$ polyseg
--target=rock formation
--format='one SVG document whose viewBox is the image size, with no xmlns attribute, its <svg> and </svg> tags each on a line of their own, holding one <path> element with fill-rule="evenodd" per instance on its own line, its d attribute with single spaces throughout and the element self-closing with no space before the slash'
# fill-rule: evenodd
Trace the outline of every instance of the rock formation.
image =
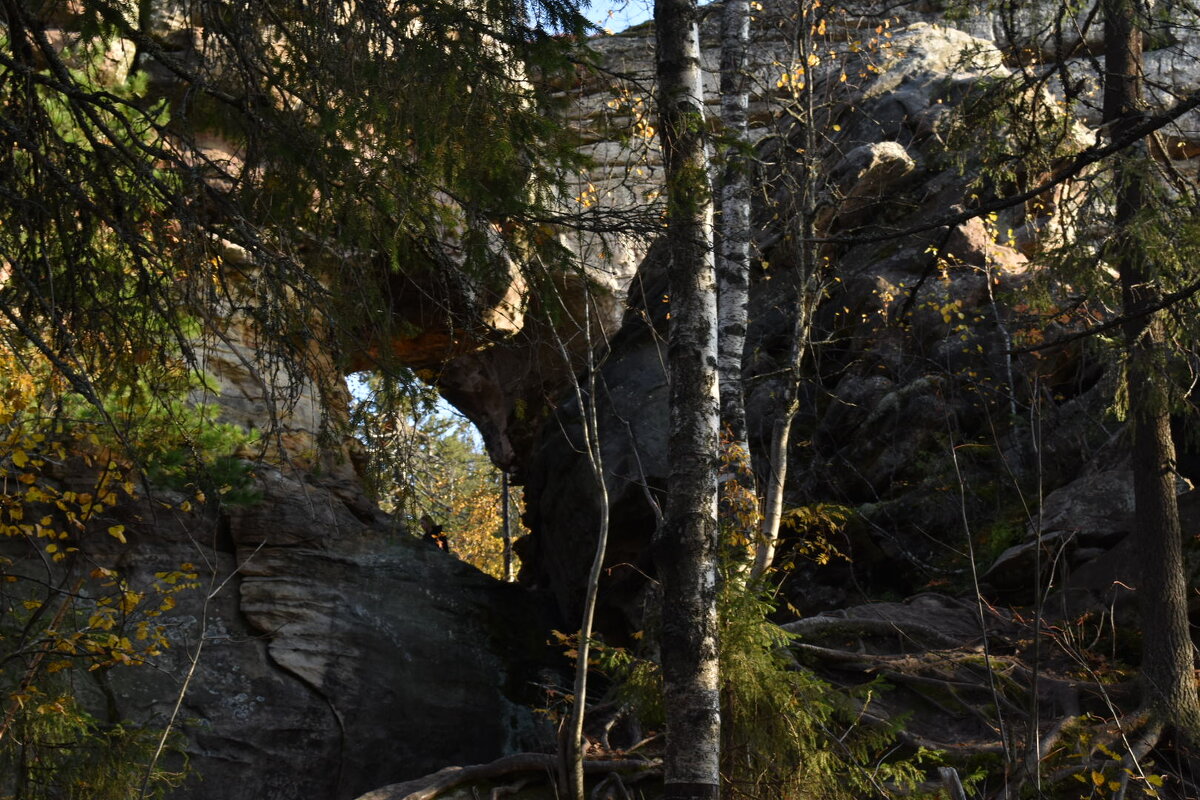
<svg viewBox="0 0 1200 800">
<path fill-rule="evenodd" d="M 195 777 L 179 798 L 345 798 L 442 767 L 550 744 L 535 714 L 545 634 L 556 613 L 573 620 L 593 545 L 596 498 L 590 469 L 578 451 L 579 409 L 562 391 L 580 361 L 564 362 L 553 330 L 518 297 L 521 277 L 513 268 L 470 309 L 478 326 L 449 325 L 417 301 L 429 286 L 394 287 L 395 309 L 413 334 L 335 355 L 316 343 L 307 379 L 272 374 L 256 357 L 253 326 L 234 315 L 202 352 L 226 419 L 267 430 L 276 465 L 255 468 L 261 502 L 216 513 L 166 511 L 147 501 L 123 511 L 132 547 L 99 546 L 94 558 L 113 560 L 136 586 L 184 562 L 197 565 L 202 587 L 184 594 L 170 624 L 176 643 L 152 676 L 107 672 L 94 690 L 99 704 L 109 695 L 120 715 L 157 724 L 175 715 Z M 974 7 L 956 18 L 923 2 L 897 6 L 886 19 L 852 6 L 835 19 L 823 59 L 803 79 L 822 86 L 817 216 L 823 256 L 833 261 L 800 389 L 803 405 L 789 457 L 788 505 L 836 503 L 856 512 L 833 546 L 852 560 L 797 565 L 784 592 L 802 612 L 830 612 L 884 591 L 907 597 L 931 586 L 964 585 L 961 552 L 973 541 L 992 548 L 974 555 L 993 591 L 1020 593 L 1031 548 L 1062 544 L 1078 590 L 1103 594 L 1120 572 L 1098 562 L 1127 532 L 1128 498 L 1117 452 L 1119 425 L 1103 414 L 1111 387 L 1102 364 L 1080 344 L 1047 354 L 1009 354 L 1026 321 L 1009 302 L 1039 271 L 1037 241 L 1055 233 L 1055 210 L 1072 201 L 1069 182 L 1045 194 L 1040 212 L 1011 208 L 990 219 L 953 219 L 977 199 L 969 142 L 952 111 L 1018 63 L 1021 48 L 1048 49 L 1038 12 L 1013 21 Z M 396 534 L 363 493 L 347 447 L 326 445 L 348 400 L 341 372 L 368 365 L 385 348 L 399 362 L 423 371 L 478 426 L 496 463 L 523 478 L 527 502 L 522 589 L 497 583 L 411 537 Z M 651 562 L 648 553 L 666 470 L 665 259 L 642 217 L 637 231 L 562 235 L 587 263 L 586 277 L 561 282 L 569 303 L 592 312 L 608 335 L 597 396 L 614 530 L 596 626 L 615 642 L 641 627 Z M 796 24 L 786 3 L 763 3 L 754 68 L 758 172 L 756 254 L 746 371 L 751 438 L 759 475 L 783 385 L 795 304 L 797 174 L 794 165 L 802 134 L 789 109 L 798 76 L 790 52 Z M 653 34 L 644 26 L 593 42 L 605 69 L 562 89 L 573 104 L 568 116 L 595 165 L 562 203 L 584 213 L 656 215 L 660 176 L 649 96 Z M 943 628 L 957 643 L 970 641 L 973 610 L 929 598 L 818 617 L 797 627 L 816 637 L 845 630 L 828 619 Z M 1187 116 L 1166 132 L 1167 151 L 1184 173 L 1194 169 L 1200 146 L 1199 124 Z M 184 53 L 199 32 L 187 14 L 163 11 L 150 32 Z M 1181 86 L 1195 86 L 1195 74 L 1166 49 L 1149 55 L 1150 68 Z M 1079 148 L 1091 140 L 1096 117 L 1085 113 L 1066 127 Z M 117 39 L 111 69 L 128 70 L 133 49 Z M 1014 415 L 1044 396 L 1039 418 Z M 211 157 L 234 159 L 214 137 Z M 1044 333 L 1062 333 L 1078 322 L 1067 319 Z M 947 148 L 952 141 L 965 147 L 960 161 Z M 710 14 L 704 41 L 716 41 Z"/>
<path fill-rule="evenodd" d="M 1075 331 L 1080 320 L 1041 321 L 1013 310 L 1014 298 L 1042 272 L 1037 248 L 1069 232 L 1056 230 L 1080 188 L 1069 182 L 1046 192 L 1036 215 L 1017 205 L 991 217 L 945 222 L 980 200 L 971 158 L 981 139 L 962 127 L 960 108 L 1014 69 L 1014 54 L 1047 47 L 1048 18 L 1036 8 L 1015 20 L 981 8 L 950 15 L 916 3 L 891 9 L 887 20 L 851 6 L 828 17 L 836 29 L 822 45 L 821 63 L 803 77 L 821 88 L 816 125 L 820 138 L 816 231 L 830 240 L 819 253 L 833 262 L 800 390 L 803 401 L 790 454 L 788 505 L 835 503 L 855 509 L 855 520 L 834 544 L 851 559 L 824 566 L 797 564 L 786 590 L 793 606 L 814 612 L 855 601 L 862 586 L 904 594 L 965 579 L 953 562 L 972 540 L 986 543 L 976 558 L 985 569 L 1004 548 L 1038 532 L 1025 510 L 1094 461 L 1097 472 L 1120 451 L 1107 445 L 1121 426 L 1104 412 L 1112 389 L 1101 362 L 1082 344 L 1010 357 L 1014 344 Z M 662 265 L 652 248 L 628 294 L 628 311 L 603 367 L 601 408 L 614 517 L 609 579 L 602 594 L 618 619 L 610 634 L 639 628 L 649 543 L 665 477 L 665 287 Z M 763 459 L 782 391 L 795 300 L 794 183 L 787 166 L 803 139 L 787 108 L 796 72 L 786 47 L 798 24 L 785 7 L 768 4 L 757 17 L 755 116 L 760 160 L 756 254 L 746 372 L 752 448 L 760 476 L 771 468 Z M 568 401 L 558 410 L 560 424 L 546 428 L 527 473 L 527 579 L 553 588 L 564 612 L 573 614 L 590 550 L 593 492 L 572 442 L 578 411 Z M 596 42 L 625 75 L 650 74 L 651 32 L 644 27 Z M 635 180 L 651 175 L 655 151 L 597 142 L 605 165 L 636 163 Z M 1115 535 L 1079 530 L 1069 535 L 1072 567 L 1081 566 Z M 583 105 L 596 120 L 627 90 L 613 84 L 582 88 Z M 1078 151 L 1094 142 L 1092 115 L 1061 122 L 1069 148 Z M 1165 76 L 1180 59 L 1177 49 L 1151 52 L 1147 67 Z M 1200 134 L 1186 116 L 1169 130 L 1169 141 L 1200 141 Z M 1119 491 L 1090 513 L 1112 520 Z M 1178 148 L 1173 165 L 1185 173 L 1195 167 Z M 1067 63 L 1068 71 L 1092 69 L 1082 56 Z M 705 41 L 715 43 L 715 27 L 705 27 Z M 1045 536 L 1063 537 L 1043 523 Z"/>
<path fill-rule="evenodd" d="M 143 504 L 124 511 L 130 547 L 108 547 L 96 557 L 112 559 L 133 588 L 151 587 L 155 575 L 191 563 L 199 576 L 200 588 L 182 592 L 168 625 L 173 647 L 152 667 L 109 671 L 106 680 L 120 717 L 160 726 L 175 712 L 191 776 L 173 798 L 352 798 L 377 786 L 431 772 L 448 763 L 487 761 L 504 752 L 542 749 L 552 736 L 530 709 L 544 699 L 536 682 L 545 646 L 538 598 L 514 586 L 502 584 L 414 537 L 396 534 L 384 519 L 366 516 L 345 501 L 346 489 L 264 467 L 258 474 L 261 501 L 213 518 L 201 511 L 186 514 Z"/>
</svg>

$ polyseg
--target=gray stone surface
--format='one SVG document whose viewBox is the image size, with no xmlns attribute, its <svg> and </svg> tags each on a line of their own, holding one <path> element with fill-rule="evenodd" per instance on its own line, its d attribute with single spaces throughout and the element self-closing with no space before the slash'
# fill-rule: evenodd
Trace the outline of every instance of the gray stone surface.
<svg viewBox="0 0 1200 800">
<path fill-rule="evenodd" d="M 127 510 L 130 547 L 101 551 L 99 558 L 114 558 L 133 586 L 150 586 L 155 573 L 195 564 L 202 587 L 177 594 L 179 605 L 167 620 L 174 645 L 150 668 L 116 670 L 109 673 L 122 717 L 162 725 L 184 684 L 192 655 L 200 655 L 177 717 L 193 777 L 171 797 L 183 800 L 279 800 L 352 797 L 377 786 L 432 772 L 447 764 L 484 762 L 509 752 L 546 746 L 550 736 L 529 708 L 543 699 L 531 681 L 543 663 L 546 628 L 539 623 L 544 605 L 524 590 L 498 582 L 416 538 L 361 521 L 328 489 L 266 469 L 260 476 L 263 501 L 207 520 L 203 513 L 153 512 L 145 504 Z"/>
</svg>

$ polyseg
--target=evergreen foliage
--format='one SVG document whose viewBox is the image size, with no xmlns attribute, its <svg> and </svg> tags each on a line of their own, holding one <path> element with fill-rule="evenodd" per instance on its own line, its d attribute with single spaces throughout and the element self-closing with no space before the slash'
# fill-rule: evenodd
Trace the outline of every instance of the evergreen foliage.
<svg viewBox="0 0 1200 800">
<path fill-rule="evenodd" d="M 725 575 L 720 597 L 721 677 L 721 796 L 732 798 L 809 798 L 831 800 L 912 794 L 925 779 L 926 771 L 942 762 L 941 754 L 923 749 L 903 750 L 896 745 L 896 729 L 880 725 L 871 708 L 872 699 L 888 688 L 877 681 L 845 693 L 799 665 L 787 646 L 795 638 L 770 620 L 776 609 L 766 582 L 748 589 L 737 571 Z M 594 644 L 596 668 L 613 681 L 612 693 L 619 705 L 632 709 L 647 730 L 659 730 L 665 721 L 662 700 L 661 672 L 656 662 L 598 642 Z M 570 637 L 560 637 L 561 644 L 572 645 Z"/>
<path fill-rule="evenodd" d="M 72 44 L 62 50 L 46 35 L 45 20 L 21 4 L 12 4 L 0 59 L 0 104 L 7 110 L 0 131 L 0 212 L 9 222 L 0 233 L 0 255 L 10 276 L 0 293 L 0 310 L 23 339 L 34 341 L 87 399 L 95 402 L 93 385 L 126 384 L 164 342 L 195 364 L 194 317 L 211 333 L 232 310 L 254 324 L 263 372 L 283 370 L 296 377 L 314 371 L 310 339 L 340 340 L 385 357 L 396 304 L 418 302 L 419 316 L 464 331 L 512 280 L 504 248 L 557 248 L 541 227 L 558 218 L 553 201 L 562 171 L 579 166 L 570 139 L 546 111 L 551 95 L 541 78 L 568 68 L 586 24 L 570 4 L 510 2 L 396 4 L 303 2 L 281 10 L 265 3 L 198 0 L 187 9 L 205 36 L 172 50 L 153 36 L 154 5 L 90 0 L 65 18 Z M 136 61 L 120 62 L 136 44 Z"/>
<path fill-rule="evenodd" d="M 157 748 L 159 736 L 157 732 L 121 724 L 104 725 L 79 706 L 70 693 L 33 691 L 24 701 L 26 706 L 12 719 L 7 733 L 12 743 L 0 749 L 0 795 L 17 800 L 128 800 L 132 798 L 162 798 L 181 783 L 185 773 L 158 769 L 152 770 L 144 796 L 141 789 L 146 773 L 146 766 Z"/>
</svg>

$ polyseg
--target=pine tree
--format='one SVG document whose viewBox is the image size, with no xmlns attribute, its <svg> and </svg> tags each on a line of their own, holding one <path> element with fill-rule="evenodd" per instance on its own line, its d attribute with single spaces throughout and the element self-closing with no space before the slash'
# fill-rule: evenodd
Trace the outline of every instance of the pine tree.
<svg viewBox="0 0 1200 800">
<path fill-rule="evenodd" d="M 1141 140 L 1113 158 L 1113 174 L 1116 196 L 1111 257 L 1118 270 L 1122 293 L 1129 406 L 1127 412 L 1131 429 L 1137 540 L 1140 563 L 1139 599 L 1142 611 L 1143 643 L 1142 679 L 1148 705 L 1193 744 L 1200 735 L 1200 707 L 1194 677 L 1195 664 L 1188 622 L 1188 597 L 1182 553 L 1182 539 L 1176 495 L 1176 455 L 1170 427 L 1170 388 L 1165 369 L 1163 323 L 1155 309 L 1164 296 L 1152 260 L 1137 229 L 1150 201 L 1146 170 L 1148 143 Z M 1103 0 L 1105 40 L 1104 119 L 1114 139 L 1122 139 L 1142 121 L 1145 110 L 1142 83 L 1142 6 L 1132 0 Z"/>
</svg>

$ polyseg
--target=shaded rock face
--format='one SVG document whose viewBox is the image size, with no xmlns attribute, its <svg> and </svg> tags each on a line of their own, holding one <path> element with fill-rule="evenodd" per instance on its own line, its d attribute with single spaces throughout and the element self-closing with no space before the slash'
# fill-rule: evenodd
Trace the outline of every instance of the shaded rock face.
<svg viewBox="0 0 1200 800">
<path fill-rule="evenodd" d="M 966 410 L 945 370 L 928 368 L 934 349 L 949 348 L 951 328 L 940 310 L 947 305 L 988 316 L 986 278 L 967 266 L 929 275 L 928 234 L 913 243 L 869 245 L 837 252 L 841 281 L 822 313 L 822 329 L 838 337 L 838 349 L 821 357 L 837 364 L 806 382 L 798 447 L 793 448 L 789 502 L 833 498 L 854 505 L 880 500 L 913 476 L 917 453 L 940 447 L 946 441 L 946 420 Z M 947 76 L 956 75 L 965 50 L 986 45 L 962 33 L 921 24 L 896 33 L 896 49 L 902 53 L 865 86 L 833 88 L 838 100 L 828 114 L 843 132 L 824 157 L 828 167 L 818 213 L 826 234 L 865 220 L 902 227 L 941 215 L 964 192 L 964 178 L 932 167 L 924 145 L 931 139 L 917 120 L 944 95 Z M 601 421 L 613 503 L 611 575 L 651 569 L 645 553 L 655 523 L 651 499 L 666 477 L 665 265 L 651 253 L 631 290 L 625 326 L 615 339 L 602 371 Z M 788 354 L 795 294 L 790 275 L 797 258 L 785 222 L 769 218 L 790 204 L 788 175 L 763 174 L 760 183 L 778 187 L 773 208 L 759 209 L 758 251 L 766 265 L 752 285 L 747 361 L 747 403 L 753 453 L 763 453 L 785 390 L 778 376 Z M 532 466 L 527 487 L 527 524 L 535 534 L 526 567 L 540 581 L 553 586 L 565 612 L 573 613 L 577 602 L 573 588 L 585 571 L 593 535 L 586 500 L 569 506 L 559 499 L 564 493 L 594 497 L 570 442 L 575 410 L 569 403 L 560 410 L 562 435 L 551 428 Z M 763 152 L 764 162 L 785 163 L 797 132 L 783 121 Z M 997 340 L 994 331 L 984 331 L 970 367 L 995 376 Z M 614 577 L 606 601 L 629 611 L 636 609 L 636 595 Z M 915 312 L 907 330 L 893 329 L 888 320 L 912 292 Z M 866 537 L 872 561 L 897 555 L 881 550 L 891 543 Z M 956 250 L 962 258 L 983 259 L 964 234 Z M 1020 270 L 995 270 L 996 280 L 1020 281 Z M 897 500 L 920 503 L 920 495 L 899 493 Z M 902 85 L 906 105 L 901 109 L 895 88 Z M 1024 258 L 1014 253 L 1007 261 L 1018 265 Z M 756 471 L 765 476 L 767 466 L 759 461 Z M 838 600 L 822 596 L 821 605 Z"/>
<path fill-rule="evenodd" d="M 817 329 L 799 389 L 802 403 L 793 431 L 786 505 L 837 502 L 858 512 L 834 545 L 851 559 L 824 566 L 800 564 L 784 592 L 804 612 L 853 603 L 859 584 L 902 594 L 966 579 L 949 565 L 973 544 L 984 569 L 1028 529 L 1031 499 L 1070 483 L 1121 427 L 1105 414 L 1113 388 L 1101 364 L 1078 347 L 1036 354 L 1007 355 L 1030 325 L 1013 308 L 1015 295 L 1039 273 L 1038 243 L 1066 235 L 1055 214 L 1083 190 L 1068 184 L 1048 192 L 1036 217 L 1018 206 L 991 220 L 941 223 L 977 201 L 968 140 L 952 159 L 946 143 L 965 137 L 953 111 L 1008 71 L 1020 48 L 1046 44 L 1046 15 L 1034 12 L 1016 21 L 977 8 L 950 22 L 923 5 L 896 7 L 884 48 L 868 56 L 848 44 L 870 38 L 863 16 L 833 17 L 829 63 L 807 75 L 821 91 L 815 215 L 818 235 L 831 238 L 818 253 L 832 264 L 817 318 Z M 601 599 L 618 622 L 610 634 L 641 627 L 641 595 L 651 570 L 648 552 L 666 475 L 665 285 L 663 255 L 651 249 L 628 293 L 628 311 L 601 370 L 598 402 L 613 509 L 609 564 Z M 752 59 L 763 89 L 752 101 L 761 163 L 777 165 L 754 176 L 760 199 L 745 372 L 751 444 L 759 477 L 770 469 L 761 457 L 780 408 L 796 298 L 794 270 L 800 262 L 793 234 L 802 170 L 794 155 L 805 142 L 787 112 L 771 113 L 788 102 L 783 44 L 796 24 L 783 5 L 765 4 L 756 31 L 761 43 Z M 595 482 L 578 453 L 578 408 L 569 400 L 542 436 L 527 471 L 527 579 L 552 588 L 564 613 L 575 615 L 595 533 Z M 598 43 L 628 74 L 651 75 L 652 31 L 642 27 Z M 1125 493 L 1112 491 L 1095 513 L 1095 531 L 1070 535 L 1082 567 L 1101 538 L 1108 545 L 1120 538 L 1102 532 Z M 1082 149 L 1095 141 L 1088 115 L 1063 126 L 1071 148 Z M 643 156 L 654 165 L 653 148 L 617 153 L 609 143 L 603 151 L 609 165 Z M 704 32 L 706 65 L 716 65 L 715 19 Z M 1032 333 L 1051 339 L 1075 323 L 1056 323 Z M 654 173 L 636 171 L 642 191 L 654 191 Z M 1171 134 L 1187 139 L 1186 119 Z"/>
<path fill-rule="evenodd" d="M 610 505 L 611 533 L 606 556 L 607 568 L 597 613 L 597 627 L 612 634 L 640 628 L 645 577 L 653 570 L 647 544 L 664 499 L 667 442 L 666 409 L 668 390 L 665 367 L 666 279 L 666 252 L 661 243 L 652 249 L 630 290 L 630 307 L 597 379 L 597 411 Z M 563 403 L 548 426 L 527 472 L 525 524 L 533 533 L 521 541 L 522 582 L 551 589 L 566 620 L 576 618 L 595 547 L 599 502 L 595 475 L 581 454 L 582 432 L 577 401 L 572 398 Z"/>
<path fill-rule="evenodd" d="M 1119 436 L 1068 483 L 1047 495 L 1038 512 L 1029 522 L 1020 541 L 1003 551 L 981 577 L 990 591 L 1010 600 L 1031 601 L 1035 575 L 1040 579 L 1038 585 L 1049 587 L 1048 608 L 1067 617 L 1098 607 L 1117 609 L 1134 625 L 1133 602 L 1139 582 L 1136 530 L 1138 523 L 1133 494 L 1133 473 L 1116 448 L 1123 443 Z M 1180 521 L 1190 575 L 1197 575 L 1196 544 L 1200 531 L 1200 494 L 1188 480 L 1179 476 L 1176 486 Z"/>
<path fill-rule="evenodd" d="M 550 736 L 528 708 L 541 699 L 532 683 L 545 640 L 537 598 L 514 586 L 501 584 L 413 537 L 392 535 L 381 521 L 357 517 L 333 488 L 266 470 L 259 477 L 263 500 L 214 520 L 153 510 L 146 503 L 126 510 L 130 547 L 95 554 L 114 561 L 134 588 L 151 585 L 155 575 L 190 561 L 200 574 L 201 588 L 182 592 L 167 624 L 173 645 L 153 667 L 111 671 L 109 679 L 120 717 L 162 726 L 180 692 L 185 692 L 177 719 L 192 776 L 172 798 L 233 800 L 354 797 L 377 786 L 429 773 L 449 763 L 476 763 L 508 752 L 544 746 Z M 194 673 L 185 685 L 192 657 L 197 657 Z"/>
</svg>

